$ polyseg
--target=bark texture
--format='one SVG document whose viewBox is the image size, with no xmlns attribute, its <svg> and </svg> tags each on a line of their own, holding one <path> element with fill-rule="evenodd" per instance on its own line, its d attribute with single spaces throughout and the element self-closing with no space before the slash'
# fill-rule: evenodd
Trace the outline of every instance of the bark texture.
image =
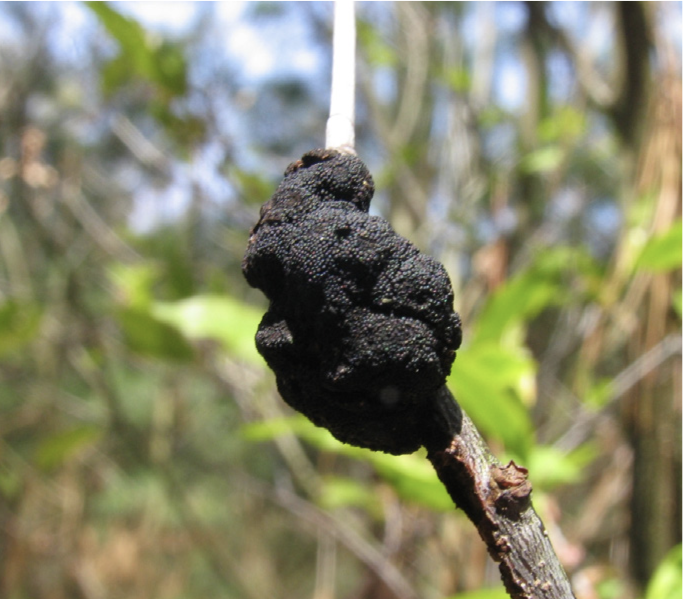
<svg viewBox="0 0 683 599">
<path fill-rule="evenodd" d="M 461 411 L 460 430 L 453 435 L 450 444 L 444 447 L 428 447 L 428 457 L 457 507 L 463 510 L 476 527 L 487 546 L 490 556 L 497 562 L 507 592 L 513 599 L 569 599 L 574 597 L 568 578 L 553 549 L 546 530 L 531 503 L 531 484 L 527 477 L 528 471 L 512 462 L 504 466 L 497 461 L 467 415 Z"/>
</svg>

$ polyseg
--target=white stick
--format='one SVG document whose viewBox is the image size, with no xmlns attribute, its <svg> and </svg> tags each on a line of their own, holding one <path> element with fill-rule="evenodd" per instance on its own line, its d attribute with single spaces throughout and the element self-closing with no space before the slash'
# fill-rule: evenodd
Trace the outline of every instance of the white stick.
<svg viewBox="0 0 683 599">
<path fill-rule="evenodd" d="M 355 154 L 355 52 L 356 32 L 355 27 L 354 0 L 335 0 L 331 97 L 330 106 L 330 116 L 327 122 L 326 133 L 326 147 L 339 149 L 345 152 Z"/>
</svg>

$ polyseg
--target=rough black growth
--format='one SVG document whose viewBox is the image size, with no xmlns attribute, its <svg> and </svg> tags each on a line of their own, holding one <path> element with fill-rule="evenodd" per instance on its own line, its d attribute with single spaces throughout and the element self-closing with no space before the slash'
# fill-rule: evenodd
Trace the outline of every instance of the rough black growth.
<svg viewBox="0 0 683 599">
<path fill-rule="evenodd" d="M 356 157 L 329 150 L 313 150 L 288 167 L 275 195 L 262 207 L 259 221 L 252 230 L 242 267 L 248 283 L 264 292 L 271 302 L 256 334 L 256 346 L 276 375 L 278 388 L 285 401 L 343 442 L 396 454 L 413 452 L 440 428 L 433 423 L 452 409 L 439 404 L 443 386 L 461 339 L 460 321 L 453 309 L 453 293 L 444 267 L 394 232 L 386 220 L 367 214 L 375 186 L 365 165 Z"/>
</svg>

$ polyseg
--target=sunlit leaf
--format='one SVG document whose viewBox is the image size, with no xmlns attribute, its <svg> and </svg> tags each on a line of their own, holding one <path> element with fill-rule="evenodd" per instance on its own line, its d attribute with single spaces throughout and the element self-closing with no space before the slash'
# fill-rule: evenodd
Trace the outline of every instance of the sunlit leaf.
<svg viewBox="0 0 683 599">
<path fill-rule="evenodd" d="M 103 26 L 119 45 L 120 54 L 107 64 L 102 72 L 103 87 L 106 93 L 113 92 L 135 75 L 155 84 L 159 90 L 170 96 L 177 96 L 185 94 L 187 90 L 187 67 L 185 55 L 179 47 L 167 41 L 161 42 L 149 36 L 136 20 L 125 16 L 115 10 L 106 2 L 85 2 L 86 6 L 95 13 Z"/>
<path fill-rule="evenodd" d="M 134 265 L 130 265 L 121 263 L 116 263 L 110 267 L 109 272 L 110 277 L 123 301 L 129 306 L 140 308 L 145 308 L 149 306 L 152 300 L 152 287 L 159 276 L 159 269 L 149 263 L 142 263 Z"/>
<path fill-rule="evenodd" d="M 476 591 L 460 593 L 448 597 L 447 599 L 507 599 L 510 597 L 503 587 L 478 590 Z"/>
<path fill-rule="evenodd" d="M 194 355 L 193 349 L 179 330 L 173 326 L 158 319 L 146 310 L 135 308 L 125 308 L 118 311 L 117 318 L 122 330 L 126 344 L 134 351 L 146 356 L 176 361 L 190 361 Z"/>
<path fill-rule="evenodd" d="M 586 405 L 596 408 L 601 408 L 612 398 L 614 390 L 613 379 L 609 378 L 602 378 L 589 387 L 583 396 L 583 399 Z"/>
<path fill-rule="evenodd" d="M 240 430 L 241 436 L 246 440 L 256 442 L 270 441 L 282 435 L 293 433 L 296 428 L 297 421 L 301 418 L 297 416 L 288 418 L 274 418 L 266 420 L 250 422 L 242 426 Z"/>
<path fill-rule="evenodd" d="M 326 451 L 348 455 L 369 455 L 371 451 L 344 444 L 334 438 L 326 429 L 316 426 L 302 415 L 298 414 L 291 417 L 271 419 L 264 421 L 250 423 L 242 427 L 241 434 L 247 439 L 253 441 L 260 441 L 269 440 L 285 434 L 295 434 L 317 448 Z"/>
<path fill-rule="evenodd" d="M 0 304 L 0 356 L 17 350 L 34 339 L 39 331 L 42 315 L 42 309 L 37 305 L 24 302 L 8 301 Z"/>
<path fill-rule="evenodd" d="M 371 488 L 355 479 L 347 477 L 334 476 L 332 477 L 325 477 L 322 487 L 319 502 L 322 506 L 328 509 L 333 509 L 352 506 L 357 506 L 372 510 L 376 505 L 379 499 Z"/>
<path fill-rule="evenodd" d="M 492 341 L 481 341 L 459 351 L 447 383 L 461 405 L 485 435 L 503 441 L 509 451 L 524 456 L 533 439 L 532 426 L 527 407 L 535 402 L 535 386 L 536 364 L 529 352 L 518 339 L 517 343 L 503 343 Z"/>
<path fill-rule="evenodd" d="M 489 299 L 478 318 L 475 331 L 476 341 L 499 339 L 504 333 L 506 328 L 533 317 L 543 309 L 560 301 L 563 296 L 556 277 L 537 271 L 529 271 L 517 276 L 498 289 Z"/>
<path fill-rule="evenodd" d="M 467 92 L 471 86 L 471 75 L 468 70 L 461 68 L 453 68 L 446 73 L 445 78 L 448 85 L 455 91 L 461 93 Z"/>
<path fill-rule="evenodd" d="M 681 572 L 683 564 L 683 554 L 681 545 L 679 544 L 670 550 L 666 556 L 658 566 L 649 583 L 645 595 L 645 599 L 680 599 L 683 593 L 683 585 Z"/>
<path fill-rule="evenodd" d="M 144 29 L 134 19 L 126 17 L 112 8 L 107 2 L 86 2 L 85 5 L 96 14 L 100 22 L 111 36 L 115 39 L 120 48 L 121 54 L 113 60 L 119 64 L 114 70 L 122 72 L 127 62 L 127 72 L 149 76 L 153 69 L 152 62 L 153 58 Z M 108 87 L 114 85 L 121 76 L 120 73 L 113 77 L 111 73 L 107 76 L 113 78 L 107 81 L 108 91 L 113 91 L 114 87 Z"/>
<path fill-rule="evenodd" d="M 626 585 L 625 581 L 615 577 L 610 576 L 601 580 L 597 581 L 596 587 L 597 595 L 600 599 L 620 599 L 629 594 L 626 591 Z"/>
<path fill-rule="evenodd" d="M 561 141 L 565 142 L 574 140 L 584 133 L 586 126 L 586 119 L 584 113 L 571 106 L 564 106 L 556 112 L 542 121 L 539 126 L 539 136 L 541 140 L 547 143 Z"/>
<path fill-rule="evenodd" d="M 475 424 L 485 436 L 503 441 L 507 449 L 524 457 L 533 440 L 533 429 L 527 410 L 512 390 L 500 386 L 500 381 L 496 379 L 496 373 L 477 361 L 476 355 L 469 357 L 468 352 L 462 351 L 458 356 L 452 368 L 451 375 L 448 380 L 448 385 L 463 408 L 472 419 Z"/>
<path fill-rule="evenodd" d="M 390 483 L 402 499 L 438 511 L 452 511 L 454 507 L 453 502 L 445 488 L 438 478 L 433 468 L 424 455 L 418 453 L 407 455 L 394 456 L 378 452 L 371 452 L 368 459 L 383 479 Z"/>
<path fill-rule="evenodd" d="M 84 3 L 86 7 L 96 14 L 98 18 L 109 34 L 131 53 L 134 53 L 138 48 L 146 46 L 146 37 L 144 29 L 134 19 L 126 17 L 112 8 L 108 2 L 99 2 L 89 1 Z"/>
<path fill-rule="evenodd" d="M 242 434 L 248 439 L 254 441 L 266 441 L 287 433 L 295 434 L 321 451 L 339 454 L 371 464 L 382 478 L 389 483 L 403 500 L 441 511 L 453 510 L 452 500 L 439 480 L 431 465 L 421 453 L 409 455 L 396 456 L 344 444 L 336 440 L 326 429 L 315 426 L 303 416 L 295 416 L 287 419 L 278 419 L 257 423 L 250 423 L 242 428 Z"/>
<path fill-rule="evenodd" d="M 496 343 L 481 343 L 467 348 L 458 354 L 458 361 L 463 356 L 467 366 L 471 367 L 474 362 L 477 371 L 486 372 L 491 386 L 501 390 L 512 390 L 521 401 L 526 404 L 532 404 L 535 399 L 535 391 L 536 363 L 526 347 L 519 345 L 506 346 Z"/>
<path fill-rule="evenodd" d="M 683 310 L 683 295 L 681 289 L 677 289 L 673 292 L 672 299 L 672 304 L 677 313 L 679 318 L 681 318 Z"/>
<path fill-rule="evenodd" d="M 99 428 L 92 426 L 81 426 L 69 430 L 50 435 L 41 440 L 36 450 L 35 455 L 36 464 L 41 468 L 45 470 L 50 470 L 61 465 L 84 449 L 93 445 L 101 436 L 102 432 Z"/>
<path fill-rule="evenodd" d="M 596 446 L 586 444 L 571 453 L 567 454 L 552 446 L 536 445 L 530 451 L 525 465 L 529 470 L 535 488 L 548 490 L 560 485 L 579 481 L 587 465 L 591 463 L 597 454 Z"/>
<path fill-rule="evenodd" d="M 357 24 L 357 31 L 359 47 L 363 52 L 371 65 L 379 67 L 396 65 L 399 61 L 396 50 L 385 41 L 374 25 L 366 21 L 359 20 Z"/>
<path fill-rule="evenodd" d="M 527 155 L 520 161 L 520 169 L 528 173 L 543 173 L 552 171 L 559 167 L 565 157 L 565 152 L 561 147 L 555 146 L 550 146 L 533 151 Z"/>
<path fill-rule="evenodd" d="M 683 251 L 682 249 L 683 239 L 683 230 L 681 221 L 679 220 L 667 231 L 654 237 L 647 241 L 637 262 L 637 267 L 648 270 L 659 272 L 667 271 L 681 267 Z"/>
<path fill-rule="evenodd" d="M 158 302 L 153 305 L 152 311 L 156 318 L 175 327 L 192 339 L 213 339 L 219 342 L 225 350 L 242 359 L 262 365 L 263 361 L 255 347 L 254 337 L 262 316 L 261 312 L 249 305 L 227 296 L 202 295 L 175 302 Z"/>
</svg>

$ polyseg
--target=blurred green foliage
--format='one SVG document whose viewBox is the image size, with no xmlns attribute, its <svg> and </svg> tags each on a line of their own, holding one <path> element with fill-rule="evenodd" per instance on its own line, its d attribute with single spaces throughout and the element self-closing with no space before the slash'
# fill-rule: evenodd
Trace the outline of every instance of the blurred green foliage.
<svg viewBox="0 0 683 599">
<path fill-rule="evenodd" d="M 66 25 L 66 8 L 5 3 L 0 9 L 15 33 L 0 41 L 0 530 L 0 596 L 10 599 L 68 597 L 182 598 L 187 597 L 368 597 L 492 599 L 506 596 L 476 532 L 453 505 L 423 454 L 395 457 L 345 446 L 284 406 L 253 340 L 266 300 L 246 285 L 239 268 L 249 230 L 288 162 L 321 141 L 328 99 L 329 6 L 324 3 L 247 3 L 235 22 L 222 20 L 224 5 L 200 4 L 181 34 L 160 33 L 137 21 L 125 5 L 91 2 L 74 6 L 88 25 L 66 43 L 53 33 Z M 673 8 L 653 3 L 653 31 L 623 30 L 622 11 L 642 9 L 602 3 L 360 3 L 358 149 L 377 177 L 376 210 L 449 269 L 466 333 L 447 383 L 499 457 L 529 467 L 536 502 L 570 575 L 597 597 L 680 597 L 680 344 L 681 302 L 680 138 L 671 123 L 680 123 L 680 75 L 653 48 L 647 97 L 591 96 L 619 79 L 607 75 L 596 89 L 584 83 L 613 65 L 621 69 L 620 37 L 605 33 L 598 70 L 584 73 L 572 45 L 592 17 L 607 18 L 635 44 L 643 35 L 669 48 L 661 23 Z M 275 44 L 286 65 L 260 79 L 245 69 L 261 47 L 230 59 L 223 50 L 230 35 Z M 623 105 L 645 132 L 635 141 L 620 129 Z M 525 81 L 516 104 L 508 82 Z M 321 64 L 313 75 L 296 70 L 317 60 Z M 290 54 L 303 42 L 310 54 Z"/>
<path fill-rule="evenodd" d="M 675 599 L 681 596 L 683 592 L 683 588 L 681 576 L 681 572 L 683 565 L 681 545 L 673 547 L 659 565 L 647 587 L 645 594 L 645 599 Z"/>
</svg>

